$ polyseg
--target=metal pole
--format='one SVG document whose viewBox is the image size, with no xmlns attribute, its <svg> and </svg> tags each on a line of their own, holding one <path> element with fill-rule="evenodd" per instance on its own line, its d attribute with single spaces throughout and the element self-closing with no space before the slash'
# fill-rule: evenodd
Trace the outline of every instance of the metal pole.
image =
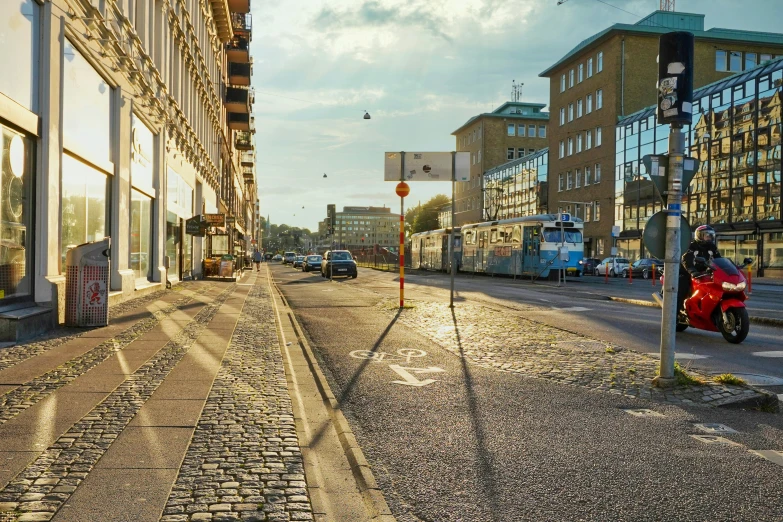
<svg viewBox="0 0 783 522">
<path fill-rule="evenodd" d="M 683 167 L 685 147 L 681 124 L 672 124 L 670 129 L 669 144 L 669 182 L 667 198 L 666 243 L 664 265 L 664 296 L 662 312 L 662 323 L 660 349 L 660 375 L 652 382 L 659 387 L 672 386 L 674 382 L 675 334 L 677 316 L 677 297 L 679 278 L 679 269 L 681 253 L 680 240 L 680 233 Z"/>
<path fill-rule="evenodd" d="M 563 286 L 567 285 L 566 284 L 566 280 L 567 270 L 563 265 L 563 260 L 559 259 L 562 272 Z M 565 242 L 564 227 L 563 222 L 561 217 L 561 243 L 561 249 L 565 247 Z"/>
<path fill-rule="evenodd" d="M 400 197 L 400 232 L 399 239 L 400 243 L 399 250 L 399 270 L 400 292 L 400 309 L 404 309 L 404 197 Z M 405 153 L 404 150 L 401 154 L 401 162 L 400 181 L 404 182 Z"/>
<path fill-rule="evenodd" d="M 456 152 L 452 151 L 452 181 L 451 222 L 451 229 L 448 250 L 450 254 L 451 273 L 450 282 L 450 307 L 454 308 L 454 292 L 456 263 L 456 254 L 454 250 L 455 230 L 455 205 L 456 161 Z"/>
</svg>

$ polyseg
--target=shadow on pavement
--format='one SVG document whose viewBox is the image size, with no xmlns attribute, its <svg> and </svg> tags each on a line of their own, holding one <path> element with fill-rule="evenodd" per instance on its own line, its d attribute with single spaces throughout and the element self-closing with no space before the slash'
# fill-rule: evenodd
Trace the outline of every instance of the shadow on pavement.
<svg viewBox="0 0 783 522">
<path fill-rule="evenodd" d="M 457 319 L 453 307 L 451 313 L 460 354 L 460 359 L 464 380 L 468 407 L 476 438 L 476 449 L 480 471 L 479 476 L 479 481 L 490 506 L 498 505 L 498 495 L 494 486 L 493 469 L 491 463 L 491 457 L 486 448 L 484 427 L 480 421 L 478 400 L 473 385 L 472 375 L 465 356 Z M 497 519 L 493 511 L 493 521 Z"/>
</svg>

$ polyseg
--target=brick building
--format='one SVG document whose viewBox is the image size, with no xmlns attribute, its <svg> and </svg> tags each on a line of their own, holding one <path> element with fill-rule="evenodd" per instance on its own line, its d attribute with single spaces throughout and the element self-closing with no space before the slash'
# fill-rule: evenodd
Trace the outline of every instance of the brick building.
<svg viewBox="0 0 783 522">
<path fill-rule="evenodd" d="M 613 245 L 612 228 L 614 224 L 615 188 L 613 181 L 623 174 L 616 172 L 616 142 L 614 134 L 618 120 L 655 103 L 656 95 L 658 39 L 661 34 L 676 30 L 690 31 L 696 36 L 694 87 L 703 86 L 756 66 L 783 53 L 783 34 L 766 33 L 715 28 L 704 31 L 704 15 L 673 12 L 656 11 L 635 24 L 615 24 L 583 41 L 539 76 L 550 78 L 550 109 L 555 119 L 549 130 L 549 212 L 568 211 L 585 220 L 585 256 L 609 255 Z"/>
<path fill-rule="evenodd" d="M 518 102 L 506 102 L 491 113 L 483 113 L 473 117 L 452 133 L 456 138 L 456 150 L 471 152 L 471 181 L 456 184 L 456 202 L 455 221 L 457 225 L 482 221 L 486 218 L 482 180 L 484 172 L 509 161 L 530 154 L 547 146 L 549 113 L 542 111 L 546 104 Z"/>
</svg>

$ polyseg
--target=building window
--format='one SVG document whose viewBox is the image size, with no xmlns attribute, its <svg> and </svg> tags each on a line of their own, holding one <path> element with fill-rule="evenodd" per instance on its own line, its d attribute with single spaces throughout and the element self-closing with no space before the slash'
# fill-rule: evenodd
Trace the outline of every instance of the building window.
<svg viewBox="0 0 783 522">
<path fill-rule="evenodd" d="M 592 57 L 587 60 L 587 76 L 588 78 L 592 77 L 593 73 L 593 59 Z"/>
<path fill-rule="evenodd" d="M 581 83 L 584 79 L 584 64 L 580 63 L 578 66 L 578 83 Z"/>
<path fill-rule="evenodd" d="M 727 62 L 727 51 L 723 50 L 716 50 L 716 71 L 728 71 Z"/>
<path fill-rule="evenodd" d="M 529 149 L 528 150 L 528 154 L 533 154 L 535 151 L 535 149 L 531 148 Z"/>
<path fill-rule="evenodd" d="M 567 180 L 567 184 L 566 188 L 567 190 L 571 190 L 573 185 L 573 180 L 572 173 L 571 171 L 567 171 L 567 176 L 566 174 Z"/>
<path fill-rule="evenodd" d="M 525 153 L 525 149 L 523 148 L 518 148 L 517 151 L 517 157 L 520 158 L 524 157 Z"/>
<path fill-rule="evenodd" d="M 587 130 L 585 133 L 585 150 L 588 150 L 592 148 L 592 130 Z"/>
<path fill-rule="evenodd" d="M 581 186 L 581 173 L 580 169 L 575 169 L 575 188 L 580 188 Z"/>
<path fill-rule="evenodd" d="M 596 72 L 602 72 L 603 68 L 603 53 L 602 51 L 597 54 L 597 61 Z"/>
<path fill-rule="evenodd" d="M 152 228 L 151 224 L 152 208 L 152 199 L 141 192 L 131 188 L 131 210 L 130 259 L 130 267 L 134 272 L 137 280 L 147 280 L 150 275 L 150 264 L 152 251 L 151 246 Z"/>
<path fill-rule="evenodd" d="M 566 75 L 564 74 L 561 75 L 560 84 L 560 91 L 561 93 L 565 91 L 566 89 Z"/>
<path fill-rule="evenodd" d="M 63 273 L 65 273 L 66 254 L 69 249 L 83 243 L 100 240 L 108 235 L 108 229 L 106 220 L 107 208 L 107 194 L 108 178 L 106 174 L 91 167 L 67 154 L 62 154 L 61 208 L 61 218 L 62 222 L 61 235 L 61 258 Z"/>
<path fill-rule="evenodd" d="M 581 98 L 577 100 L 577 112 L 576 117 L 580 119 L 583 115 L 583 101 Z"/>
<path fill-rule="evenodd" d="M 517 135 L 521 137 L 523 137 L 526 135 L 525 132 L 525 125 L 523 124 L 519 124 L 518 126 L 518 130 Z"/>
<path fill-rule="evenodd" d="M 515 124 L 507 124 L 507 135 L 510 136 L 515 136 L 515 132 L 516 126 Z"/>
<path fill-rule="evenodd" d="M 742 70 L 742 53 L 738 51 L 730 51 L 729 60 L 729 70 L 732 72 L 738 72 Z"/>
<path fill-rule="evenodd" d="M 754 68 L 758 65 L 758 55 L 755 53 L 751 53 L 745 52 L 745 64 L 744 69 L 746 70 Z"/>
<path fill-rule="evenodd" d="M 478 139 L 480 140 L 482 137 L 482 126 L 479 126 L 478 131 Z"/>
<path fill-rule="evenodd" d="M 585 175 L 584 186 L 589 186 L 591 183 L 591 167 L 587 166 L 585 168 Z"/>
<path fill-rule="evenodd" d="M 604 239 L 600 238 L 596 239 L 596 254 L 599 255 L 603 255 L 604 253 Z"/>
<path fill-rule="evenodd" d="M 602 144 L 602 130 L 601 126 L 596 128 L 595 144 L 596 148 Z"/>
<path fill-rule="evenodd" d="M 596 92 L 596 110 L 601 109 L 603 105 L 602 100 L 602 89 L 598 89 Z"/>
<path fill-rule="evenodd" d="M 3 43 L 0 47 L 0 63 L 4 72 L 0 77 L 0 91 L 30 111 L 37 112 L 38 74 L 37 66 L 40 48 L 39 43 L 39 19 L 40 5 L 34 0 L 17 0 L 13 2 L 6 2 L 3 15 L 0 19 L 0 33 Z M 13 75 L 7 72 L 13 70 Z"/>
<path fill-rule="evenodd" d="M 593 97 L 592 93 L 586 95 L 586 114 L 590 114 L 592 112 L 593 108 Z"/>
<path fill-rule="evenodd" d="M 538 137 L 541 138 L 546 138 L 546 126 L 542 125 L 539 125 L 538 128 Z"/>
<path fill-rule="evenodd" d="M 564 177 L 563 173 L 560 173 L 558 177 L 558 192 L 562 192 L 564 188 Z"/>
<path fill-rule="evenodd" d="M 596 184 L 601 182 L 601 168 L 600 164 L 595 164 L 594 169 L 594 181 Z"/>
<path fill-rule="evenodd" d="M 571 156 L 573 153 L 573 138 L 568 137 L 568 156 Z"/>
<path fill-rule="evenodd" d="M 481 150 L 479 150 L 478 153 L 477 159 L 477 163 L 481 163 Z"/>
<path fill-rule="evenodd" d="M 580 132 L 577 136 L 576 145 L 576 152 L 581 154 L 582 150 L 583 142 L 582 135 Z"/>
<path fill-rule="evenodd" d="M 536 135 L 536 125 L 528 125 L 528 137 L 534 138 Z"/>
<path fill-rule="evenodd" d="M 575 72 L 572 68 L 569 72 L 569 88 L 573 87 L 574 85 Z"/>
<path fill-rule="evenodd" d="M 514 159 L 514 150 L 516 150 L 512 147 L 513 148 L 507 148 L 507 160 L 511 160 Z"/>
<path fill-rule="evenodd" d="M 565 145 L 563 140 L 560 140 L 559 145 L 559 159 L 560 159 L 564 158 L 565 154 L 564 153 L 565 149 Z"/>
<path fill-rule="evenodd" d="M 569 103 L 568 108 L 568 120 L 569 122 L 573 121 L 574 117 L 574 108 L 573 103 Z"/>
<path fill-rule="evenodd" d="M 563 126 L 565 123 L 565 109 L 566 108 L 562 107 L 559 112 L 560 113 L 559 124 L 561 126 Z"/>
<path fill-rule="evenodd" d="M 594 220 L 596 221 L 600 221 L 600 202 L 595 200 L 594 205 Z"/>
<path fill-rule="evenodd" d="M 584 222 L 590 222 L 591 220 L 591 215 L 592 207 L 590 204 L 586 204 L 588 205 L 585 205 L 585 209 Z"/>
</svg>

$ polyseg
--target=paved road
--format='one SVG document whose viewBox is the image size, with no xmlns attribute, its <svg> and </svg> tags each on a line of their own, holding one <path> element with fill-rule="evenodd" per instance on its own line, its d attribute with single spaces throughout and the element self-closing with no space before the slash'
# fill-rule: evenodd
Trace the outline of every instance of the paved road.
<svg viewBox="0 0 783 522">
<path fill-rule="evenodd" d="M 324 369 L 398 521 L 649 520 L 783 520 L 781 467 L 747 450 L 783 450 L 783 416 L 753 412 L 667 406 L 511 374 L 466 362 L 395 320 L 393 314 L 380 308 L 378 292 L 392 294 L 391 275 L 361 270 L 357 280 L 330 282 L 314 274 L 303 274 L 282 266 L 272 266 L 273 274 L 321 360 Z M 695 422 L 724 423 L 741 433 L 724 436 L 742 445 L 707 444 L 693 438 Z M 555 296 L 535 317 L 555 319 L 579 313 L 544 309 L 586 306 L 592 303 Z M 441 299 L 435 285 L 411 286 L 409 297 L 424 300 Z M 663 417 L 641 418 L 624 413 L 623 408 L 645 408 L 660 412 Z M 460 297 L 469 300 L 473 291 L 463 288 Z M 375 353 L 372 359 L 362 358 L 367 350 Z"/>
<path fill-rule="evenodd" d="M 457 299 L 495 303 L 503 306 L 536 305 L 535 319 L 545 323 L 647 353 L 659 353 L 661 310 L 605 300 L 605 295 L 615 295 L 636 298 L 649 297 L 652 287 L 639 288 L 634 280 L 633 291 L 620 279 L 610 280 L 610 285 L 604 285 L 601 278 L 586 277 L 584 282 L 573 282 L 562 289 L 550 284 L 532 284 L 501 277 L 460 276 L 456 280 Z M 761 384 L 778 393 L 783 393 L 783 347 L 780 340 L 783 328 L 752 324 L 748 338 L 738 346 L 726 342 L 719 333 L 691 330 L 677 334 L 677 355 L 679 360 L 707 373 L 731 373 L 742 374 L 755 383 Z M 410 299 L 427 298 L 433 295 L 448 297 L 449 278 L 437 272 L 406 272 L 406 294 Z M 395 274 L 362 268 L 359 281 L 363 288 L 389 296 L 398 295 L 399 284 Z M 764 306 L 776 308 L 778 318 L 783 317 L 783 287 L 770 287 L 754 290 L 753 301 L 758 293 L 767 296 L 781 295 L 778 299 Z"/>
</svg>

